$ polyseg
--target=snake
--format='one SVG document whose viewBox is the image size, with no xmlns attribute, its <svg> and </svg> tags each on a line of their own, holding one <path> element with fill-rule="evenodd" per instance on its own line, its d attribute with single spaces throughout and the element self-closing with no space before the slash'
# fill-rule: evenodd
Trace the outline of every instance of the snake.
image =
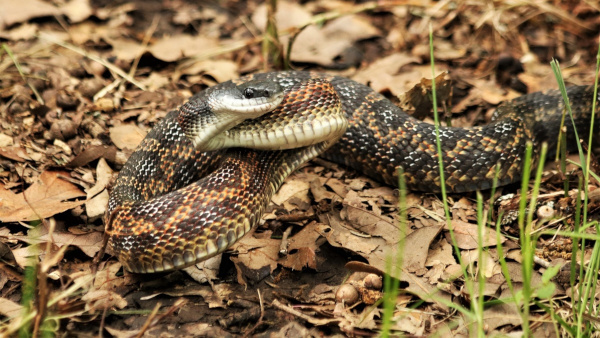
<svg viewBox="0 0 600 338">
<path fill-rule="evenodd" d="M 468 128 L 433 125 L 412 117 L 381 94 L 362 84 L 345 77 L 306 71 L 281 71 L 249 75 L 210 87 L 195 95 L 177 109 L 170 112 L 152 128 L 122 168 L 111 191 L 105 220 L 110 249 L 126 269 L 135 273 L 164 272 L 191 266 L 225 251 L 257 225 L 272 197 L 290 174 L 308 161 L 318 156 L 354 169 L 382 183 L 397 187 L 400 174 L 410 190 L 437 193 L 444 184 L 449 192 L 456 193 L 490 189 L 493 184 L 501 186 L 520 181 L 528 143 L 533 147 L 532 162 L 537 163 L 542 142 L 548 143 L 549 150 L 556 146 L 562 124 L 569 144 L 576 143 L 574 127 L 581 137 L 589 133 L 595 89 L 591 86 L 574 86 L 566 88 L 573 118 L 562 118 L 566 107 L 559 90 L 527 94 L 500 104 L 489 124 Z M 441 181 L 437 141 L 439 137 L 445 181 Z"/>
</svg>

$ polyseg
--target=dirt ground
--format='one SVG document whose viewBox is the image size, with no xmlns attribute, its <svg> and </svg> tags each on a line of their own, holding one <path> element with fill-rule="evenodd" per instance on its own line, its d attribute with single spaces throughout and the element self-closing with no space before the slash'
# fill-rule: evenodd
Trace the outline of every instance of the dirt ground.
<svg viewBox="0 0 600 338">
<path fill-rule="evenodd" d="M 600 5 L 598 1 L 402 1 L 277 1 L 276 15 L 268 15 L 267 5 L 258 1 L 210 1 L 0 0 L 0 197 L 0 334 L 83 336 L 365 336 L 378 335 L 382 327 L 381 276 L 387 273 L 400 280 L 391 332 L 412 336 L 468 336 L 473 320 L 451 304 L 468 307 L 473 294 L 468 291 L 451 240 L 440 195 L 409 192 L 407 199 L 407 226 L 401 228 L 398 191 L 342 166 L 316 159 L 290 176 L 274 198 L 261 226 L 221 256 L 184 270 L 166 274 L 137 275 L 127 272 L 109 252 L 93 262 L 103 245 L 104 217 L 110 189 L 120 168 L 154 124 L 197 92 L 212 85 L 246 74 L 288 67 L 323 71 L 348 77 L 371 87 L 426 121 L 434 121 L 427 95 L 432 76 L 429 52 L 429 28 L 433 31 L 435 67 L 442 118 L 459 127 L 487 124 L 498 103 L 532 92 L 558 87 L 549 62 L 558 59 L 567 85 L 593 84 L 599 43 Z M 485 276 L 485 300 L 503 299 L 510 295 L 498 261 L 501 254 L 516 287 L 523 281 L 518 227 L 512 218 L 502 220 L 499 253 L 495 226 L 498 213 L 513 214 L 519 198 L 509 198 L 490 209 L 485 202 L 484 215 L 492 214 L 492 222 L 479 242 L 476 193 L 450 194 L 451 223 L 456 233 L 455 245 L 472 276 Z M 533 221 L 537 228 L 569 230 L 574 226 L 579 171 L 569 167 L 565 173 L 549 161 L 544 172 L 538 205 L 549 206 L 554 221 Z M 571 261 L 572 240 L 566 237 L 545 235 L 538 238 L 533 285 L 553 284 L 554 293 L 544 301 L 565 321 L 572 317 L 569 279 L 546 281 L 541 276 L 548 267 Z M 485 333 L 491 335 L 520 335 L 522 319 L 514 304 L 496 303 L 484 308 Z M 566 334 L 540 306 L 533 306 L 528 320 L 536 337 Z M 404 237 L 401 273 L 385 265 L 390 253 Z M 495 198 L 519 191 L 519 184 L 498 189 Z M 598 197 L 588 204 L 589 219 L 597 219 Z M 588 240 L 579 252 L 589 258 L 593 242 Z M 474 248 L 486 246 L 483 265 Z M 275 20 L 278 36 L 266 28 Z M 571 182 L 568 195 L 564 196 L 564 180 Z M 599 183 L 593 181 L 588 188 L 591 195 Z M 599 325 L 593 317 L 585 325 Z M 491 192 L 483 192 L 487 202 Z"/>
</svg>

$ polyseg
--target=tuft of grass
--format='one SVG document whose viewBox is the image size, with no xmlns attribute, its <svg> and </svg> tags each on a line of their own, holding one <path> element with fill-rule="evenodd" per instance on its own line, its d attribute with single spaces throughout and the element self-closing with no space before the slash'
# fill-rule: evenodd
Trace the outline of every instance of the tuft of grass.
<svg viewBox="0 0 600 338">
<path fill-rule="evenodd" d="M 584 194 L 583 200 L 577 199 L 574 231 L 538 231 L 533 219 L 540 190 L 543 171 L 548 146 L 544 143 L 540 149 L 534 149 L 530 142 L 526 148 L 520 194 L 519 213 L 517 223 L 519 223 L 523 281 L 516 287 L 511 278 L 501 242 L 501 231 L 500 227 L 502 215 L 498 215 L 495 225 L 497 233 L 497 250 L 502 273 L 512 296 L 510 298 L 487 301 L 482 297 L 486 281 L 483 272 L 485 268 L 484 254 L 487 249 L 482 246 L 485 227 L 487 223 L 492 224 L 490 212 L 485 218 L 484 211 L 483 195 L 477 191 L 477 218 L 479 227 L 477 252 L 479 259 L 477 272 L 470 269 L 461 259 L 461 253 L 454 235 L 447 198 L 444 174 L 436 96 L 432 29 L 430 24 L 430 50 L 432 73 L 432 96 L 442 196 L 446 220 L 455 253 L 461 267 L 465 288 L 470 295 L 470 309 L 455 303 L 448 303 L 442 299 L 437 300 L 462 314 L 473 336 L 485 337 L 484 309 L 488 306 L 503 303 L 513 303 L 520 313 L 522 334 L 527 337 L 533 335 L 531 314 L 535 311 L 542 310 L 548 314 L 558 332 L 577 337 L 589 336 L 594 333 L 594 326 L 600 310 L 594 303 L 600 265 L 600 226 L 597 221 L 587 222 L 588 202 L 587 194 L 590 176 L 600 180 L 598 176 L 589 170 L 591 156 L 589 147 L 586 159 L 581 144 L 577 144 L 584 178 L 580 182 L 578 187 Z M 564 301 L 552 299 L 556 286 L 551 281 L 561 269 L 559 265 L 547 267 L 541 277 L 542 283 L 535 287 L 532 286 L 535 264 L 534 258 L 538 237 L 549 234 L 566 236 L 572 238 L 574 243 L 571 273 L 571 297 L 573 316 L 569 318 L 562 318 L 560 308 L 564 308 Z M 384 282 L 385 288 L 382 336 L 386 337 L 391 334 L 392 319 L 398 289 L 398 280 L 392 280 L 388 273 Z M 565 102 L 565 109 L 573 123 L 574 121 L 570 104 L 558 64 L 555 60 L 552 64 Z M 593 240 L 594 244 L 589 262 L 585 264 L 583 250 L 587 241 Z M 598 78 L 600 66 L 600 45 L 597 58 L 596 77 L 594 87 L 594 97 L 597 97 Z M 497 168 L 490 199 L 489 210 L 493 210 L 493 200 L 497 184 L 499 168 Z M 405 197 L 405 183 L 400 172 L 401 201 L 399 210 L 406 210 L 402 202 Z M 559 142 L 559 147 L 566 151 L 566 137 L 562 136 L 564 140 Z M 595 235 L 585 232 L 593 226 L 596 231 Z M 531 171 L 537 165 L 532 183 L 530 178 Z M 401 255 L 396 260 L 396 270 L 401 264 Z M 389 262 L 387 271 L 391 273 L 393 263 Z M 539 152 L 538 160 L 533 159 L 534 152 Z M 403 213 L 401 219 L 405 222 L 407 217 Z M 591 109 L 596 112 L 596 101 Z M 594 130 L 592 117 L 590 130 Z M 588 143 L 592 144 L 592 133 Z M 582 248 L 578 256 L 579 244 Z M 565 185 L 565 194 L 569 186 Z M 563 151 L 561 158 L 566 158 Z M 575 137 L 579 139 L 576 129 Z M 394 275 L 398 276 L 398 270 Z"/>
<path fill-rule="evenodd" d="M 588 191 L 590 179 L 590 175 L 596 177 L 590 170 L 591 152 L 591 147 L 588 147 L 587 154 L 583 151 L 581 143 L 577 142 L 578 153 L 580 162 L 579 166 L 582 171 L 583 175 L 579 182 L 577 191 L 582 191 L 584 198 L 580 199 L 577 193 L 573 232 L 562 232 L 562 235 L 573 238 L 570 278 L 572 311 L 574 317 L 572 322 L 564 321 L 559 322 L 563 328 L 575 336 L 587 336 L 593 333 L 594 322 L 589 320 L 599 313 L 594 300 L 598 279 L 598 269 L 600 265 L 600 246 L 599 241 L 595 239 L 590 259 L 586 265 L 584 256 L 588 229 L 592 227 L 596 228 L 596 238 L 600 233 L 600 228 L 597 222 L 588 222 Z M 565 109 L 574 126 L 574 119 L 569 99 L 558 61 L 552 60 L 551 65 L 559 86 L 565 105 Z M 590 131 L 594 130 L 595 115 L 597 102 L 599 68 L 600 70 L 600 46 L 599 44 L 597 58 L 592 109 L 590 123 Z M 592 144 L 594 132 L 590 132 L 588 144 Z M 575 138 L 580 140 L 575 128 Z"/>
<path fill-rule="evenodd" d="M 34 94 L 36 98 L 37 102 L 44 106 L 44 101 L 43 99 L 37 90 L 28 80 L 20 64 L 10 48 L 6 43 L 2 43 L 2 47 L 10 58 L 15 66 L 15 67 L 25 82 L 30 88 Z"/>
<path fill-rule="evenodd" d="M 386 262 L 386 274 L 384 274 L 384 285 L 383 308 L 381 333 L 382 337 L 387 337 L 391 334 L 391 330 L 393 325 L 394 312 L 399 291 L 399 286 L 403 259 L 403 255 L 405 244 L 405 238 L 401 236 L 396 248 L 395 253 L 391 252 Z M 400 212 L 399 231 L 404 234 L 408 234 L 407 203 L 406 199 L 407 191 L 406 185 L 402 169 L 399 174 L 399 208 Z M 397 277 L 392 279 L 392 275 Z"/>
</svg>

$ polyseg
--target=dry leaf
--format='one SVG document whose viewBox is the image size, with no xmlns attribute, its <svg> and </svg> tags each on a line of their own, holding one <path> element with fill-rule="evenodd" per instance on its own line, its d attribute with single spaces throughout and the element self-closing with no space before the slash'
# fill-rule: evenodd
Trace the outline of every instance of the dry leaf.
<svg viewBox="0 0 600 338">
<path fill-rule="evenodd" d="M 419 62 L 420 59 L 407 53 L 393 53 L 374 62 L 367 67 L 357 73 L 353 78 L 356 82 L 369 84 L 375 91 L 380 92 L 386 89 L 390 89 L 391 92 L 397 95 L 404 93 L 412 86 L 404 84 L 397 90 L 395 90 L 399 85 L 394 77 L 403 67 L 409 64 Z M 409 81 L 414 85 L 421 77 L 412 77 Z M 401 73 L 405 74 L 410 72 L 405 70 Z"/>
<path fill-rule="evenodd" d="M 26 265 L 26 258 L 40 254 L 38 250 L 34 248 L 33 244 L 44 243 L 52 239 L 53 244 L 60 248 L 66 245 L 72 245 L 77 247 L 90 257 L 94 257 L 96 253 L 100 250 L 102 243 L 103 233 L 95 231 L 79 235 L 64 231 L 54 231 L 50 237 L 47 227 L 42 224 L 28 231 L 27 236 L 17 235 L 8 235 L 7 237 L 19 240 L 32 245 L 12 251 L 16 259 L 20 266 Z"/>
<path fill-rule="evenodd" d="M 456 261 L 453 255 L 453 248 L 445 239 L 441 239 L 429 252 L 425 265 L 428 266 L 433 266 L 434 264 L 438 264 L 449 265 L 456 264 Z"/>
<path fill-rule="evenodd" d="M 286 180 L 279 190 L 272 198 L 272 202 L 278 205 L 282 205 L 286 201 L 287 201 L 294 196 L 301 195 L 307 196 L 310 186 L 308 182 L 301 178 L 298 178 L 298 175 L 294 175 Z"/>
<path fill-rule="evenodd" d="M 500 303 L 485 309 L 483 315 L 485 325 L 491 330 L 493 330 L 499 327 L 507 325 L 517 326 L 521 324 L 522 319 L 518 310 L 514 302 L 509 302 L 505 303 Z M 501 294 L 500 299 L 511 299 L 512 295 L 510 289 L 506 288 Z"/>
<path fill-rule="evenodd" d="M 487 227 L 484 230 L 483 243 L 478 244 L 478 225 L 464 222 L 459 220 L 453 220 L 452 224 L 454 231 L 457 246 L 461 249 L 472 250 L 470 249 L 475 249 L 480 245 L 484 247 L 497 245 L 497 236 L 495 230 Z M 500 240 L 503 244 L 506 240 L 505 236 L 500 235 Z M 448 230 L 447 224 L 444 229 Z M 450 242 L 449 234 L 448 232 L 448 239 Z"/>
<path fill-rule="evenodd" d="M 221 262 L 223 255 L 217 255 L 187 268 L 183 269 L 186 273 L 196 281 L 201 284 L 218 279 L 217 275 L 218 275 L 220 268 Z"/>
<path fill-rule="evenodd" d="M 94 291 L 90 291 L 82 296 L 82 300 L 86 302 L 85 305 L 86 311 L 93 313 L 97 310 L 102 311 L 106 309 L 112 309 L 116 308 L 121 309 L 127 306 L 127 301 L 118 294 L 112 291 L 108 290 L 96 290 Z"/>
<path fill-rule="evenodd" d="M 109 194 L 107 190 L 103 190 L 102 193 L 95 196 L 91 199 L 85 202 L 86 213 L 88 217 L 92 220 L 103 215 L 106 211 L 109 199 Z"/>
<path fill-rule="evenodd" d="M 309 26 L 298 35 L 294 43 L 291 55 L 291 60 L 299 62 L 314 63 L 326 66 L 332 64 L 335 58 L 339 56 L 356 41 L 376 36 L 379 34 L 377 29 L 372 26 L 369 22 L 356 15 L 349 15 L 330 21 L 323 28 L 313 25 Z"/>
<path fill-rule="evenodd" d="M 0 30 L 17 23 L 26 21 L 32 18 L 61 15 L 61 14 L 59 9 L 44 1 L 34 0 L 21 0 L 17 1 L 13 0 L 0 0 L 0 7 L 2 10 L 0 13 Z"/>
<path fill-rule="evenodd" d="M 23 307 L 23 306 L 8 299 L 0 297 L 0 314 L 8 318 L 13 318 L 22 315 Z"/>
<path fill-rule="evenodd" d="M 382 215 L 381 210 L 377 207 L 376 203 L 368 203 L 368 206 L 363 203 L 363 201 L 368 202 L 368 198 L 360 197 L 356 191 L 350 190 L 344 199 L 344 207 L 340 213 L 342 219 L 347 220 L 350 226 L 361 232 L 365 233 L 372 236 L 378 236 L 384 238 L 388 244 L 393 245 L 398 242 L 399 239 L 405 235 L 405 229 L 400 229 L 398 221 L 388 216 Z"/>
<path fill-rule="evenodd" d="M 26 150 L 20 147 L 14 146 L 8 146 L 10 147 L 6 147 L 0 148 L 0 156 L 20 162 L 24 162 L 28 160 L 31 160 L 31 157 L 27 154 Z"/>
<path fill-rule="evenodd" d="M 87 190 L 87 197 L 89 200 L 105 189 L 111 179 L 113 174 L 113 170 L 108 165 L 104 158 L 100 158 L 97 165 L 96 170 L 96 184 L 91 188 Z"/>
<path fill-rule="evenodd" d="M 12 146 L 14 142 L 13 143 L 13 138 L 3 133 L 0 133 L 0 148 L 10 146 Z"/>
<path fill-rule="evenodd" d="M 279 247 L 281 240 L 270 239 L 270 232 L 261 233 L 261 238 L 257 238 L 253 236 L 246 236 L 231 248 L 239 252 L 238 257 L 230 257 L 236 267 L 238 274 L 238 282 L 245 285 L 247 281 L 254 283 L 261 280 L 275 270 L 277 266 Z"/>
<path fill-rule="evenodd" d="M 75 198 L 85 196 L 85 194 L 75 185 L 58 177 L 62 175 L 68 178 L 68 173 L 55 171 L 46 171 L 41 174 L 36 182 L 27 189 L 24 193 L 16 194 L 9 190 L 4 189 L 4 185 L 0 183 L 0 221 L 5 222 L 9 222 L 28 221 L 46 218 L 73 208 L 84 203 L 84 201 L 67 201 Z"/>
<path fill-rule="evenodd" d="M 232 61 L 228 60 L 202 60 L 193 63 L 187 66 L 183 69 L 178 69 L 175 78 L 176 80 L 181 74 L 192 75 L 201 74 L 210 76 L 215 79 L 218 83 L 227 81 L 238 77 L 238 65 Z"/>
<path fill-rule="evenodd" d="M 316 252 L 319 246 L 326 241 L 318 241 L 324 231 L 328 231 L 321 225 L 316 222 L 312 222 L 304 227 L 304 228 L 292 237 L 289 240 L 288 252 L 291 252 L 282 260 L 280 260 L 280 264 L 293 270 L 301 270 L 305 267 L 317 270 L 317 263 Z"/>
<path fill-rule="evenodd" d="M 118 126 L 112 127 L 109 129 L 111 141 L 120 149 L 128 149 L 132 150 L 136 148 L 143 139 L 146 133 L 141 130 L 140 128 L 133 124 L 125 124 Z"/>
<path fill-rule="evenodd" d="M 278 30 L 285 30 L 293 27 L 297 27 L 306 24 L 311 19 L 312 15 L 305 7 L 295 2 L 281 1 L 278 5 L 278 10 L 275 15 L 275 21 L 276 21 Z M 266 27 L 266 15 L 267 10 L 265 5 L 261 4 L 254 12 L 252 16 L 252 20 L 256 27 Z"/>
<path fill-rule="evenodd" d="M 415 272 L 424 270 L 429 251 L 429 247 L 438 234 L 439 234 L 443 226 L 432 226 L 430 227 L 425 227 L 418 229 L 406 236 L 404 240 L 403 257 L 403 266 L 410 272 Z"/>
<path fill-rule="evenodd" d="M 333 200 L 336 196 L 336 194 L 327 190 L 318 178 L 314 178 L 310 183 L 310 191 L 313 197 L 315 202 L 320 202 L 323 200 Z"/>
<path fill-rule="evenodd" d="M 72 23 L 77 23 L 83 21 L 89 17 L 93 14 L 93 10 L 90 5 L 89 0 L 72 0 L 65 4 L 61 8 L 62 12 L 67 16 Z"/>
<path fill-rule="evenodd" d="M 191 57 L 200 54 L 208 49 L 217 47 L 218 45 L 215 40 L 200 36 L 180 35 L 176 35 L 174 36 L 168 36 L 156 41 L 149 49 L 150 54 L 151 53 L 157 58 L 164 61 L 169 62 L 177 61 L 183 57 Z"/>
</svg>

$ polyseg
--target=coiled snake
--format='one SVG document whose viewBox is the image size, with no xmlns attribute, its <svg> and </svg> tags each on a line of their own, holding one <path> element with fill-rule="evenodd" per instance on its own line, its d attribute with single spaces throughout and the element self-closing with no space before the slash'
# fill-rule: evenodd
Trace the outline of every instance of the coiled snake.
<svg viewBox="0 0 600 338">
<path fill-rule="evenodd" d="M 258 74 L 214 86 L 194 96 L 177 110 L 171 112 L 151 130 L 120 172 L 110 197 L 107 215 L 107 231 L 113 252 L 129 271 L 147 273 L 183 268 L 223 252 L 258 223 L 265 207 L 288 175 L 304 162 L 318 156 L 343 164 L 390 185 L 397 185 L 399 166 L 403 170 L 408 189 L 435 192 L 440 190 L 435 126 L 412 118 L 384 97 L 366 86 L 345 78 L 309 72 L 290 71 Z M 498 165 L 500 186 L 519 180 L 526 143 L 532 141 L 536 153 L 543 140 L 555 146 L 564 103 L 558 90 L 545 93 L 533 93 L 502 104 L 495 113 L 495 121 L 485 126 L 470 128 L 441 127 L 440 134 L 447 189 L 455 193 L 490 188 Z M 579 136 L 588 133 L 593 97 L 593 87 L 569 87 L 568 92 Z M 572 139 L 572 124 L 567 117 L 565 124 Z M 220 149 L 241 146 L 262 150 L 236 148 Z"/>
</svg>

